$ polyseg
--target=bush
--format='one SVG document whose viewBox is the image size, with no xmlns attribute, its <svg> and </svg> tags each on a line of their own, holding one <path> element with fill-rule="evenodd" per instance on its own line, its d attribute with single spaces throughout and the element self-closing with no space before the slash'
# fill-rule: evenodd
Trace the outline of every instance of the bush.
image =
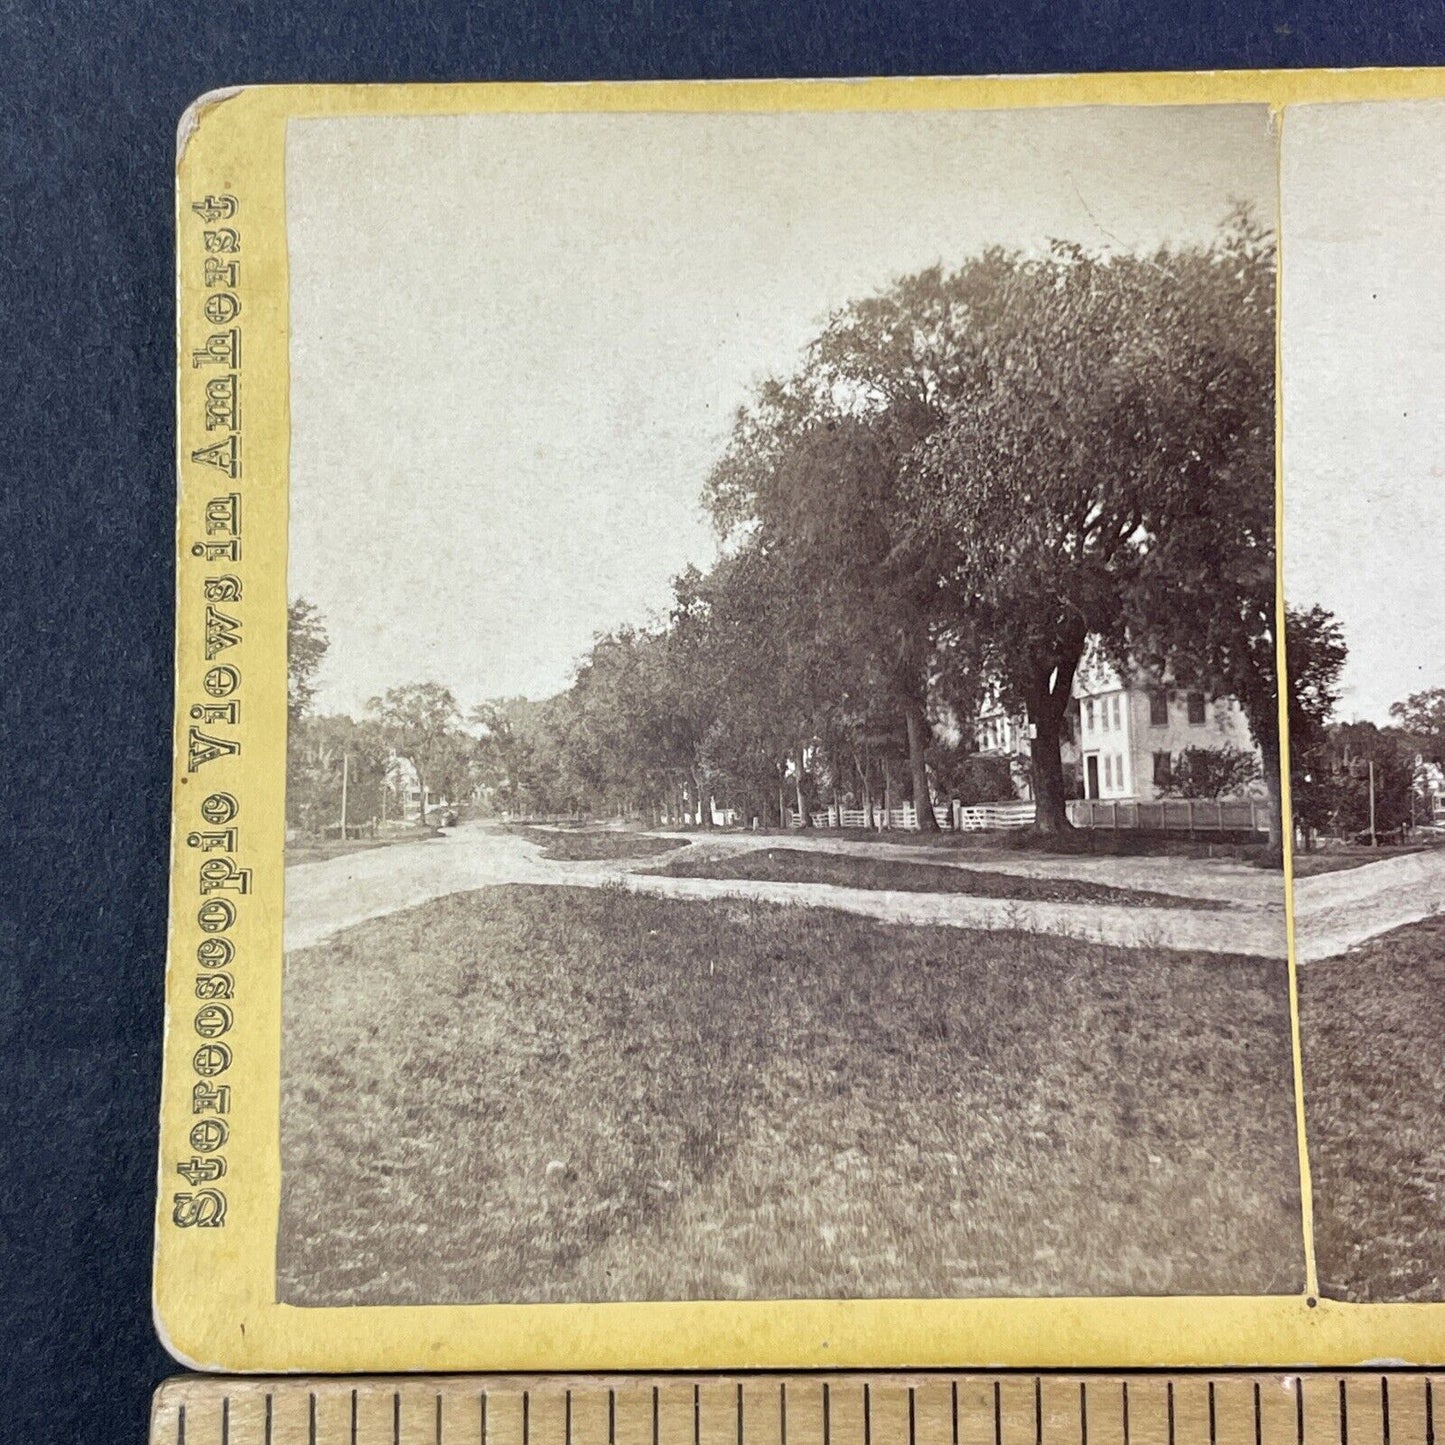
<svg viewBox="0 0 1445 1445">
<path fill-rule="evenodd" d="M 1248 786 L 1260 778 L 1259 758 L 1251 751 L 1227 745 L 1219 748 L 1193 747 L 1183 750 L 1173 764 L 1169 785 L 1161 791 L 1163 796 L 1187 799 L 1213 800 L 1240 795 Z"/>
</svg>

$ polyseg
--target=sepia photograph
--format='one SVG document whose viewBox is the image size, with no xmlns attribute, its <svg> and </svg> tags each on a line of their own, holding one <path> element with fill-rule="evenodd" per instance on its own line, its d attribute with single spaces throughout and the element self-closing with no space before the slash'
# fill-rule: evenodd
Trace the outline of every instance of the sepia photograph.
<svg viewBox="0 0 1445 1445">
<path fill-rule="evenodd" d="M 1307 1280 L 1286 926 L 1276 560 L 1276 319 L 1279 132 L 1265 104 L 937 110 L 384 115 L 289 120 L 285 153 L 290 342 L 286 843 L 277 1299 L 300 1306 L 682 1300 L 1303 1295 Z M 1445 679 L 1429 604 L 1438 466 L 1391 471 L 1399 441 L 1347 465 L 1339 396 L 1315 398 L 1321 435 L 1286 445 L 1309 479 L 1289 492 L 1290 619 L 1310 648 L 1312 741 L 1292 754 L 1301 890 L 1400 866 L 1381 891 L 1418 895 L 1445 801 Z M 1342 1032 L 1379 1028 L 1335 1004 L 1311 1027 L 1309 1003 L 1349 947 L 1328 909 L 1301 983 L 1322 1135 L 1347 1062 L 1377 1091 L 1381 1137 L 1368 1162 L 1315 1158 L 1316 1229 L 1333 1282 L 1363 1297 L 1420 1297 L 1422 1273 L 1365 1274 L 1327 1214 L 1388 1155 L 1431 1203 L 1440 1184 L 1439 1069 L 1391 1085 Z M 1350 391 L 1366 366 L 1402 365 L 1432 429 L 1439 350 L 1378 335 L 1367 357 L 1285 361 Z M 1319 174 L 1317 188 L 1359 215 L 1298 202 L 1335 265 L 1340 234 L 1380 223 L 1376 202 Z M 1350 952 L 1348 970 L 1406 970 L 1418 990 L 1444 979 L 1417 921 L 1394 959 Z M 1316 346 L 1357 325 L 1322 270 Z M 1427 999 L 1381 983 L 1378 1006 L 1429 1019 Z M 1423 294 L 1393 297 L 1390 316 L 1424 327 Z M 1439 296 L 1433 260 L 1411 276 Z"/>
<path fill-rule="evenodd" d="M 1440 1026 L 1445 1000 L 1445 625 L 1438 596 L 1445 565 L 1445 352 L 1445 105 L 1432 101 L 1298 107 L 1287 112 L 1282 147 L 1284 495 L 1291 787 L 1294 828 L 1295 927 L 1305 1108 L 1313 1188 L 1314 1242 L 1322 1293 L 1357 1302 L 1445 1301 L 1445 1055 Z"/>
</svg>

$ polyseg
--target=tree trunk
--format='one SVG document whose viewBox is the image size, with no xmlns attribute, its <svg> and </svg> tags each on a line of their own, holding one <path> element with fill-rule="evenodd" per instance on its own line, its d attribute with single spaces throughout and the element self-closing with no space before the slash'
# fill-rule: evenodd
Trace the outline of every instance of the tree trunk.
<svg viewBox="0 0 1445 1445">
<path fill-rule="evenodd" d="M 424 828 L 426 824 L 426 802 L 427 790 L 425 776 L 420 766 L 416 766 L 419 788 L 419 805 L 420 809 L 419 821 Z"/>
<path fill-rule="evenodd" d="M 704 798 L 704 791 L 699 775 L 694 772 L 691 776 L 697 799 L 699 826 L 704 829 L 710 829 L 713 825 L 711 806 L 711 798 Z"/>
<path fill-rule="evenodd" d="M 803 785 L 804 763 L 804 747 L 798 746 L 795 757 L 795 790 L 801 829 L 812 829 L 811 818 L 808 811 L 805 798 Z"/>
<path fill-rule="evenodd" d="M 1083 654 L 1086 631 L 1080 626 L 1061 641 L 1054 656 L 1041 661 L 1028 681 L 1025 696 L 1028 718 L 1033 727 L 1030 749 L 1030 770 L 1036 805 L 1035 829 L 1044 833 L 1062 835 L 1073 831 L 1067 812 L 1061 752 L 1063 720 L 1070 700 L 1075 673 Z"/>
<path fill-rule="evenodd" d="M 1030 706 L 1030 718 L 1035 724 L 1035 734 L 1031 744 L 1031 779 L 1036 808 L 1035 827 L 1038 831 L 1051 834 L 1062 834 L 1073 830 L 1067 814 L 1066 793 L 1061 760 L 1061 714 L 1055 716 L 1046 705 L 1036 719 Z"/>
<path fill-rule="evenodd" d="M 927 767 L 925 754 L 927 726 L 921 703 L 910 704 L 905 713 L 913 800 L 917 826 L 923 832 L 939 832 L 940 828 L 932 809 L 931 797 L 927 777 Z"/>
<path fill-rule="evenodd" d="M 1268 840 L 1271 857 L 1278 857 L 1282 867 L 1283 851 L 1283 815 L 1281 773 L 1281 758 L 1277 735 L 1270 731 L 1265 734 L 1265 740 L 1259 743 L 1262 761 L 1263 779 L 1266 787 L 1268 804 Z"/>
<path fill-rule="evenodd" d="M 1260 751 L 1263 777 L 1268 799 L 1268 842 L 1271 858 L 1283 867 L 1283 808 L 1281 770 L 1282 764 L 1276 696 L 1271 694 L 1253 707 L 1245 705 L 1244 709 L 1251 733 Z"/>
</svg>

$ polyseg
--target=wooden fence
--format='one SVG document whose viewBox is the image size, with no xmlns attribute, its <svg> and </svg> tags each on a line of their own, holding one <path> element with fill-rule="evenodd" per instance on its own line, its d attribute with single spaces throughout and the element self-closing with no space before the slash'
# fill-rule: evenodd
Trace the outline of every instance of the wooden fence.
<svg viewBox="0 0 1445 1445">
<path fill-rule="evenodd" d="M 1189 834 L 1210 833 L 1269 833 L 1269 804 L 1261 800 L 1201 800 L 1167 799 L 1155 801 L 1119 800 L 1073 800 L 1067 804 L 1070 819 L 1076 826 L 1115 831 L 1140 830 Z"/>
<path fill-rule="evenodd" d="M 1258 800 L 1170 800 L 1150 801 L 1124 800 L 1071 800 L 1067 805 L 1070 821 L 1077 827 L 1108 831 L 1149 831 L 1188 834 L 1269 833 L 1269 804 Z M 1030 827 L 1035 819 L 1035 804 L 1029 801 L 977 805 L 955 802 L 934 805 L 933 811 L 940 828 L 951 831 L 990 831 Z M 870 825 L 865 809 L 831 808 L 809 814 L 813 828 L 867 829 Z M 917 831 L 917 819 L 912 803 L 888 810 L 873 807 L 871 828 Z M 799 813 L 789 810 L 789 827 L 796 829 L 802 827 Z"/>
</svg>

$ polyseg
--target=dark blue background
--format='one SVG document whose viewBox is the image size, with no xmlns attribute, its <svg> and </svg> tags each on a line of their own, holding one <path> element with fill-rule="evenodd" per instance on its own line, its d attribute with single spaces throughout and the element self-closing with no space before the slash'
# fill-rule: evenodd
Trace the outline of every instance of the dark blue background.
<svg viewBox="0 0 1445 1445">
<path fill-rule="evenodd" d="M 751 0 L 531 3 L 255 3 L 251 0 L 95 5 L 14 0 L 0 4 L 0 563 L 0 681 L 5 703 L 0 742 L 0 1313 L 0 1435 L 20 1441 L 141 1441 L 151 1387 L 172 1368 L 153 1337 L 148 1300 L 166 888 L 173 529 L 172 159 L 176 118 L 198 92 L 241 82 L 806 76 L 1445 63 L 1445 8 L 1437 3 L 1057 3 L 1053 0 L 902 4 Z"/>
</svg>

